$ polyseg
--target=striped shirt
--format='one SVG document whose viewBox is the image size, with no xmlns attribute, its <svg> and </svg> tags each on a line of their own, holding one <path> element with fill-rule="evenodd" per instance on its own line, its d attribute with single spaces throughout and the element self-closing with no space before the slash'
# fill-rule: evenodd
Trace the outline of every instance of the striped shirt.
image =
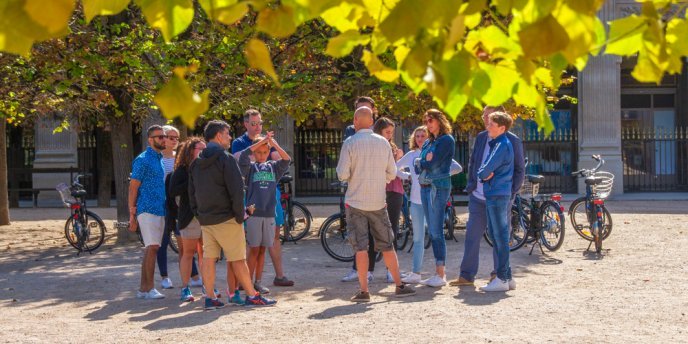
<svg viewBox="0 0 688 344">
<path fill-rule="evenodd" d="M 168 174 L 172 173 L 174 169 L 175 157 L 168 158 L 163 156 L 162 161 L 164 171 L 164 175 L 166 178 Z"/>
<path fill-rule="evenodd" d="M 381 136 L 373 133 L 371 129 L 361 129 L 343 143 L 339 161 L 336 169 L 339 179 L 348 183 L 345 199 L 347 204 L 357 209 L 367 211 L 376 211 L 384 208 L 386 203 L 386 184 L 396 178 L 396 167 L 389 142 Z"/>
</svg>

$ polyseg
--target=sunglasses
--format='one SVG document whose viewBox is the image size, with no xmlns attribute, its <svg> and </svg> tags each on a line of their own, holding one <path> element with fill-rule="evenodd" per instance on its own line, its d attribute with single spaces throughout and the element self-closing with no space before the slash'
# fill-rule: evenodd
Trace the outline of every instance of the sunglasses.
<svg viewBox="0 0 688 344">
<path fill-rule="evenodd" d="M 156 136 L 151 136 L 148 138 L 152 138 L 156 139 L 154 138 L 161 139 L 166 139 L 169 137 L 166 135 L 154 135 Z"/>
<path fill-rule="evenodd" d="M 179 141 L 179 137 L 177 136 L 167 136 L 167 139 L 175 141 Z"/>
<path fill-rule="evenodd" d="M 248 122 L 250 126 L 254 126 L 263 125 L 264 121 L 260 120 L 262 121 L 252 121 Z"/>
<path fill-rule="evenodd" d="M 429 118 L 425 120 L 422 122 L 425 124 L 427 124 L 432 122 L 436 119 L 432 118 Z"/>
</svg>

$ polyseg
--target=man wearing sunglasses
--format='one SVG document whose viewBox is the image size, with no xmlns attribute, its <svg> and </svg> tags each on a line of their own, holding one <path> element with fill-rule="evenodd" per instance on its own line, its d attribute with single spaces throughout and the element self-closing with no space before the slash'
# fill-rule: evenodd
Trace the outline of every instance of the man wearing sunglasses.
<svg viewBox="0 0 688 344">
<path fill-rule="evenodd" d="M 130 223 L 138 221 L 145 248 L 144 258 L 142 263 L 140 288 L 137 293 L 137 298 L 144 299 L 160 299 L 165 297 L 154 288 L 154 277 L 156 258 L 164 232 L 165 220 L 165 191 L 164 178 L 165 174 L 162 162 L 162 151 L 166 148 L 167 136 L 160 125 L 153 125 L 147 129 L 148 143 L 149 147 L 136 158 L 133 163 L 128 199 L 130 215 Z"/>
<path fill-rule="evenodd" d="M 280 228 L 284 223 L 284 211 L 281 205 L 281 194 L 278 186 L 276 194 L 277 203 L 275 211 L 275 237 L 273 242 L 273 246 L 268 249 L 271 258 L 275 269 L 275 277 L 272 285 L 286 287 L 293 286 L 294 282 L 290 280 L 284 275 L 281 251 L 281 242 L 279 239 Z M 263 125 L 262 117 L 259 111 L 254 109 L 247 109 L 244 115 L 244 124 L 246 131 L 243 135 L 235 139 L 232 143 L 231 150 L 237 161 L 241 152 L 253 145 L 253 140 L 262 133 Z M 254 287 L 263 294 L 269 293 L 269 289 L 262 285 L 258 278 Z M 270 151 L 270 155 L 269 159 L 276 161 L 281 160 L 279 153 L 273 148 Z M 257 278 L 259 276 L 258 272 L 263 270 L 261 266 L 256 266 Z"/>
</svg>

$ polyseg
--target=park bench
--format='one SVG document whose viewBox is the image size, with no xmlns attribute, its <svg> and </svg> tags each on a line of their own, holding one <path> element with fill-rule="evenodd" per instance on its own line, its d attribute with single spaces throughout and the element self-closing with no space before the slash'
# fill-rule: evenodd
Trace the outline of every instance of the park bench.
<svg viewBox="0 0 688 344">
<path fill-rule="evenodd" d="M 30 193 L 32 194 L 33 206 L 34 208 L 38 207 L 38 196 L 41 191 L 55 191 L 55 187 L 45 188 L 24 188 L 17 185 L 18 176 L 24 175 L 33 176 L 33 174 L 42 173 L 68 173 L 70 174 L 69 184 L 74 178 L 74 176 L 80 172 L 78 168 L 72 167 L 74 168 L 8 168 L 8 184 L 9 182 L 8 192 L 10 196 L 10 200 L 14 199 L 18 199 L 20 192 Z M 19 206 L 16 204 L 12 206 Z"/>
</svg>

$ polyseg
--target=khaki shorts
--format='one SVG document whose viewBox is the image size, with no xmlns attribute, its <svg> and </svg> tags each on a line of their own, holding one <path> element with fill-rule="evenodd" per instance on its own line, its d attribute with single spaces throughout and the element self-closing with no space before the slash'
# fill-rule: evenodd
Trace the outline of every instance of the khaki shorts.
<svg viewBox="0 0 688 344">
<path fill-rule="evenodd" d="M 220 250 L 222 250 L 228 262 L 238 261 L 246 259 L 246 242 L 244 230 L 242 225 L 237 223 L 234 219 L 215 225 L 201 226 L 202 230 L 203 250 L 204 258 L 214 258 L 216 259 L 220 257 Z"/>
<path fill-rule="evenodd" d="M 375 251 L 389 251 L 394 249 L 394 234 L 386 207 L 380 210 L 372 211 L 366 211 L 347 206 L 345 210 L 346 211 L 347 229 L 349 233 L 349 239 L 355 251 L 367 251 L 369 243 L 368 231 L 373 236 L 374 240 Z"/>
<path fill-rule="evenodd" d="M 153 245 L 160 246 L 163 237 L 165 225 L 165 220 L 164 216 L 159 216 L 148 213 L 142 213 L 137 216 L 137 219 L 143 241 L 145 247 Z"/>
<path fill-rule="evenodd" d="M 181 238 L 186 239 L 192 240 L 195 239 L 200 239 L 202 233 L 201 226 L 197 219 L 194 217 L 187 227 L 184 228 L 180 230 L 180 234 Z"/>
</svg>

